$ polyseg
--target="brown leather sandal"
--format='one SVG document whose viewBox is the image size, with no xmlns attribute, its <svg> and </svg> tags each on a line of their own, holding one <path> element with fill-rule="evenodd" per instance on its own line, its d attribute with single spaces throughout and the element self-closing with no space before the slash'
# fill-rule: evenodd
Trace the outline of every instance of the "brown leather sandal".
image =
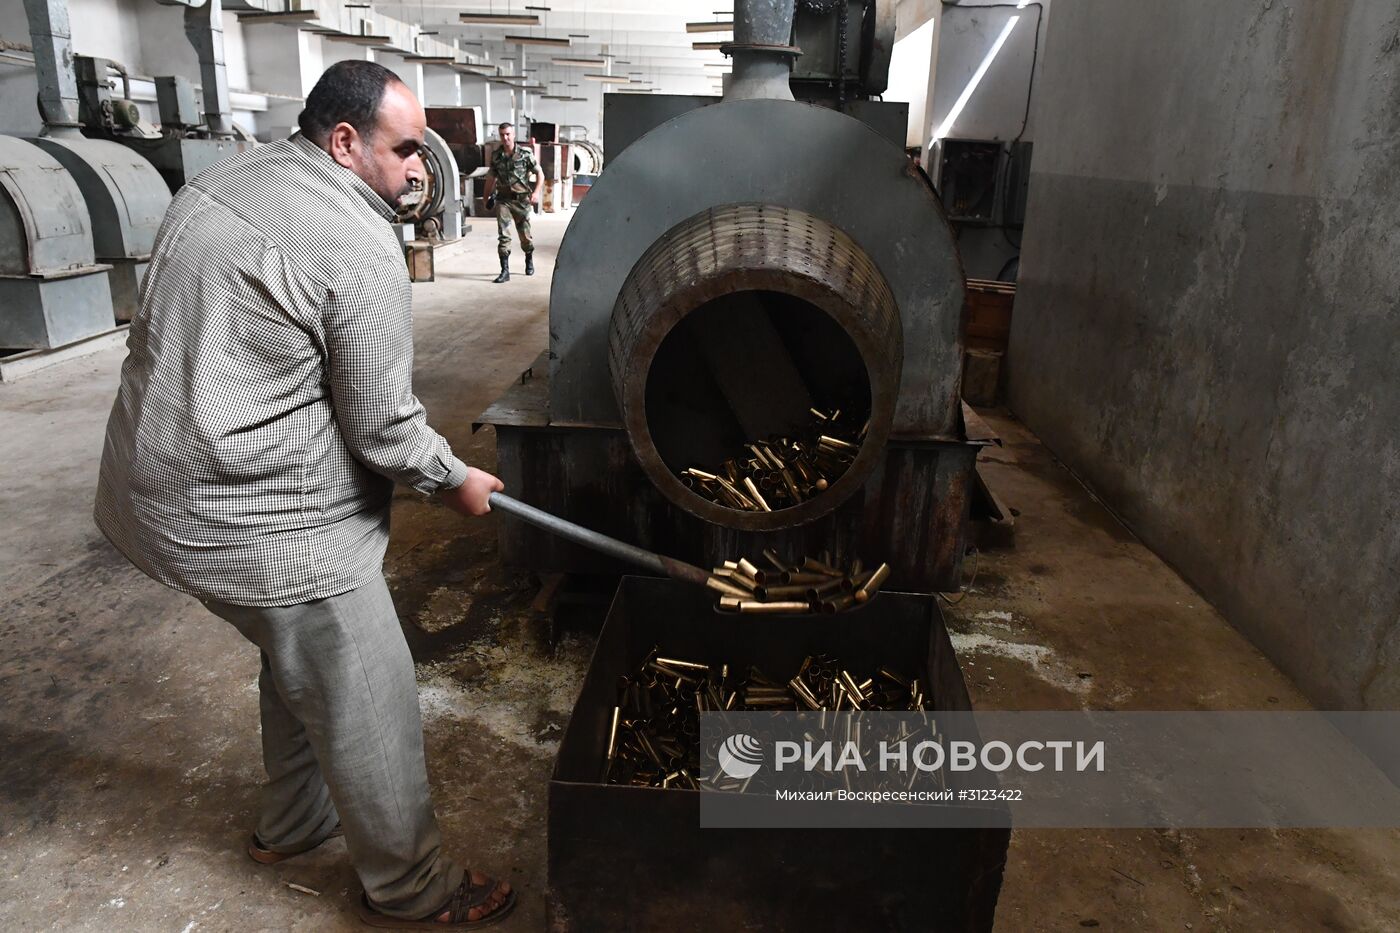
<svg viewBox="0 0 1400 933">
<path fill-rule="evenodd" d="M 264 847 L 258 839 L 256 833 L 251 836 L 247 848 L 248 855 L 254 861 L 264 865 L 272 865 L 312 850 L 318 847 L 326 841 L 343 835 L 343 828 L 338 824 L 324 839 L 312 846 L 295 852 L 278 852 Z"/>
<path fill-rule="evenodd" d="M 456 931 L 474 930 L 493 925 L 507 917 L 516 905 L 516 894 L 505 882 L 498 882 L 488 877 L 484 884 L 472 884 L 470 869 L 464 873 L 463 880 L 446 904 L 420 920 L 413 920 L 391 917 L 375 910 L 363 892 L 357 902 L 357 911 L 361 920 L 368 925 L 381 928 L 421 930 Z M 494 909 L 475 920 L 468 919 L 472 910 L 487 908 L 492 898 L 504 884 L 504 900 Z M 447 920 L 438 920 L 445 913 L 449 915 Z"/>
</svg>

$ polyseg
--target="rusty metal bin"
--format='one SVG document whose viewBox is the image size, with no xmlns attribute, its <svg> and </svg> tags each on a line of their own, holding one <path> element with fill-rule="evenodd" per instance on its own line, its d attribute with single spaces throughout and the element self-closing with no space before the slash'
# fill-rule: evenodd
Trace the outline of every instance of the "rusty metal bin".
<svg viewBox="0 0 1400 933">
<path fill-rule="evenodd" d="M 613 933 L 626 931 L 805 930 L 991 930 L 1009 843 L 1010 829 L 729 830 L 700 828 L 700 792 L 600 784 L 618 677 L 635 671 L 652 647 L 702 662 L 755 665 L 775 673 L 796 669 L 806 655 L 826 653 L 856 668 L 895 664 L 928 676 L 935 710 L 970 711 L 969 695 L 934 597 L 884 592 L 865 606 L 838 615 L 756 618 L 716 612 L 704 592 L 667 580 L 624 576 L 608 614 L 558 754 L 549 789 L 547 911 L 550 930 Z"/>
</svg>

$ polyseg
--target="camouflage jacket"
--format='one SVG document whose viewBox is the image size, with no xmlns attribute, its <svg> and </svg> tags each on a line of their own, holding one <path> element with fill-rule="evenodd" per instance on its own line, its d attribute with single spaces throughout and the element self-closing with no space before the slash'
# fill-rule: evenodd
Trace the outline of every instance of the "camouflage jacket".
<svg viewBox="0 0 1400 933">
<path fill-rule="evenodd" d="M 532 149 L 528 146 L 517 143 L 509 156 L 503 148 L 498 148 L 492 156 L 491 171 L 496 180 L 496 192 L 499 197 L 508 191 L 516 195 L 524 195 L 533 191 L 534 183 L 530 178 L 531 174 L 539 174 L 539 168 Z"/>
</svg>

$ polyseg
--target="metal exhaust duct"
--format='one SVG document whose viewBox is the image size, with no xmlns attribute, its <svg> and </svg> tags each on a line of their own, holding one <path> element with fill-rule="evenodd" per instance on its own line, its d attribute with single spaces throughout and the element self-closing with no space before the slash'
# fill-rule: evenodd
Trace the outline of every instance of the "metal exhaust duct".
<svg viewBox="0 0 1400 933">
<path fill-rule="evenodd" d="M 721 51 L 733 58 L 733 67 L 724 96 L 725 101 L 753 99 L 795 100 L 789 84 L 793 58 L 801 51 L 791 44 L 795 0 L 736 0 L 734 10 L 734 41 L 721 45 Z"/>
<path fill-rule="evenodd" d="M 38 82 L 38 99 L 41 118 L 53 136 L 78 136 L 80 127 L 77 85 L 73 65 L 73 54 L 67 0 L 25 0 L 24 5 L 29 24 Z"/>
<path fill-rule="evenodd" d="M 203 96 L 203 105 L 208 129 L 212 136 L 230 138 L 234 135 L 224 50 L 221 0 L 157 0 L 163 5 L 184 6 L 184 25 L 186 36 L 194 47 L 199 61 Z"/>
</svg>

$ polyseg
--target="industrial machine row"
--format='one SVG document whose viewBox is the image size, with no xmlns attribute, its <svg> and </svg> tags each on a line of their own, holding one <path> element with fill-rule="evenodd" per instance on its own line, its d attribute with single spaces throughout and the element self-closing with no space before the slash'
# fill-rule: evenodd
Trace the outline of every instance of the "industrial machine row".
<svg viewBox="0 0 1400 933">
<path fill-rule="evenodd" d="M 155 0 L 183 8 L 185 31 L 199 58 L 202 99 L 190 81 L 180 75 L 155 77 L 159 126 L 146 122 L 131 93 L 131 76 L 123 63 L 73 53 L 67 0 L 25 0 L 39 89 L 38 106 L 45 130 L 31 139 L 0 135 L 0 350 L 51 349 L 90 337 L 131 319 L 157 230 L 173 193 L 206 166 L 257 144 L 233 122 L 225 64 L 220 0 Z M 463 230 L 457 163 L 443 138 L 428 130 L 423 151 L 426 177 L 418 194 L 405 200 L 398 221 L 433 243 L 458 238 Z"/>
</svg>

